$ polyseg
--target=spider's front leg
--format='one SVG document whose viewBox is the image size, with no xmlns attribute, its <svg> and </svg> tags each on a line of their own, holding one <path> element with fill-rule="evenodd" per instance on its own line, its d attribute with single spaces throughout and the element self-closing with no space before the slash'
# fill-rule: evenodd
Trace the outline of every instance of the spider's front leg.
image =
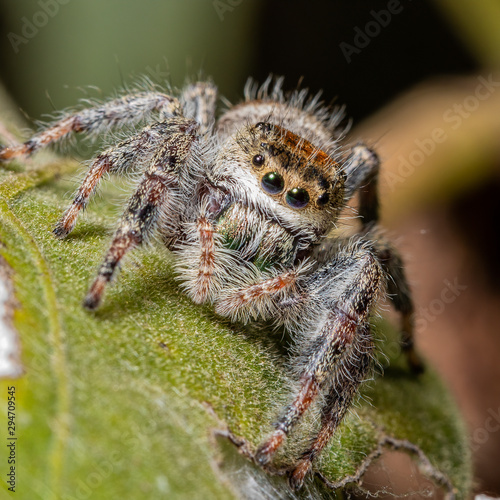
<svg viewBox="0 0 500 500">
<path fill-rule="evenodd" d="M 116 173 L 123 174 L 139 169 L 152 158 L 154 153 L 168 134 L 175 130 L 175 121 L 166 121 L 145 127 L 140 133 L 127 139 L 99 154 L 93 161 L 72 202 L 54 228 L 53 233 L 59 238 L 64 238 L 72 231 L 75 226 L 78 215 L 87 205 L 97 186 L 103 176 L 108 173 Z"/>
<path fill-rule="evenodd" d="M 153 157 L 149 167 L 129 201 L 109 248 L 100 267 L 96 278 L 90 288 L 84 301 L 85 308 L 94 309 L 99 305 L 106 285 L 111 279 L 116 268 L 125 254 L 146 240 L 156 228 L 161 210 L 168 215 L 175 212 L 176 196 L 175 192 L 178 185 L 178 172 L 188 157 L 192 145 L 198 136 L 198 125 L 197 121 L 180 118 L 175 118 L 169 122 L 172 128 L 171 132 Z"/>
<path fill-rule="evenodd" d="M 300 487 L 315 457 L 328 442 L 349 407 L 358 388 L 369 370 L 372 348 L 372 342 L 368 322 L 369 311 L 383 288 L 383 272 L 377 260 L 371 252 L 361 247 L 341 252 L 333 262 L 316 271 L 306 279 L 294 313 L 297 317 L 310 318 L 315 316 L 323 318 L 317 330 L 306 344 L 299 365 L 306 364 L 301 374 L 298 391 L 293 401 L 275 424 L 276 429 L 267 441 L 260 446 L 255 455 L 257 462 L 263 465 L 267 464 L 319 393 L 326 391 L 328 395 L 322 414 L 322 423 L 320 431 L 309 450 L 304 453 L 291 475 L 291 482 L 294 487 Z M 320 310 L 314 315 L 312 311 L 300 309 L 320 306 Z M 293 299 L 286 302 L 286 308 L 294 309 Z M 308 325 L 303 325 L 302 329 L 306 330 Z"/>
<path fill-rule="evenodd" d="M 19 146 L 7 147 L 0 149 L 0 161 L 32 154 L 36 151 L 60 140 L 73 133 L 90 133 L 96 136 L 112 127 L 137 123 L 153 114 L 156 110 L 162 120 L 181 114 L 181 106 L 178 99 L 158 92 L 141 92 L 136 94 L 126 95 L 98 106 L 67 115 L 47 128 L 41 131 Z"/>
</svg>

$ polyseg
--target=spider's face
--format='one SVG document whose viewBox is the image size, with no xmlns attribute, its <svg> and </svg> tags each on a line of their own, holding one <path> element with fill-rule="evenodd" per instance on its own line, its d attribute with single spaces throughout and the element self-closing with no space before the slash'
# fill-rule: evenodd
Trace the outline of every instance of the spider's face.
<svg viewBox="0 0 500 500">
<path fill-rule="evenodd" d="M 236 140 L 245 155 L 244 164 L 255 179 L 261 193 L 270 199 L 281 208 L 280 212 L 289 214 L 287 218 L 299 223 L 311 224 L 321 232 L 326 231 L 335 222 L 342 207 L 344 192 L 344 176 L 339 165 L 331 157 L 308 141 L 280 126 L 269 123 L 261 122 L 247 128 Z"/>
</svg>

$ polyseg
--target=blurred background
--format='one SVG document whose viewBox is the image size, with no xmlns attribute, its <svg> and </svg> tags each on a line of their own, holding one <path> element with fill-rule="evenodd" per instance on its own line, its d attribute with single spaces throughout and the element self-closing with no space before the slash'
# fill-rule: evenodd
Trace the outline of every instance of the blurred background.
<svg viewBox="0 0 500 500">
<path fill-rule="evenodd" d="M 71 106 L 84 97 L 105 97 L 145 76 L 160 84 L 166 81 L 180 87 L 187 78 L 210 76 L 228 100 L 238 102 L 247 76 L 262 81 L 271 73 L 285 76 L 285 88 L 308 87 L 314 92 L 322 89 L 325 101 L 345 104 L 354 125 L 351 134 L 353 141 L 361 138 L 379 149 L 383 162 L 381 185 L 383 224 L 390 230 L 405 258 L 416 301 L 417 345 L 449 384 L 467 421 L 474 458 L 477 491 L 500 494 L 500 204 L 500 2 L 496 0 L 393 0 L 351 1 L 314 0 L 306 3 L 295 0 L 129 0 L 26 0 L 19 2 L 0 0 L 0 79 L 31 125 L 55 110 Z"/>
</svg>

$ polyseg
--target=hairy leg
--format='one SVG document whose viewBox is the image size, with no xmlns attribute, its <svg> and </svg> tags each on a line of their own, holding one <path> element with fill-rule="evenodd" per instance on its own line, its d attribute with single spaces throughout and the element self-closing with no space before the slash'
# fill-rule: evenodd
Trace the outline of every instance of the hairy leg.
<svg viewBox="0 0 500 500">
<path fill-rule="evenodd" d="M 360 248 L 343 251 L 336 260 L 313 273 L 307 280 L 305 293 L 317 296 L 309 303 L 318 305 L 322 301 L 326 314 L 323 322 L 314 338 L 304 349 L 302 356 L 305 366 L 300 378 L 298 393 L 275 425 L 276 429 L 267 441 L 258 448 L 255 459 L 261 464 L 267 464 L 291 430 L 314 400 L 319 392 L 330 384 L 332 379 L 339 376 L 348 361 L 354 354 L 354 350 L 360 336 L 366 335 L 367 321 L 370 309 L 379 295 L 383 280 L 383 273 L 377 260 L 368 250 Z M 301 315 L 304 319 L 311 317 L 311 312 L 296 310 L 295 314 Z M 344 402 L 346 410 L 350 403 L 346 393 Z M 351 392 L 355 393 L 357 385 L 352 387 Z"/>
<path fill-rule="evenodd" d="M 394 308 L 401 314 L 401 347 L 407 358 L 409 365 L 413 372 L 420 373 L 424 370 L 423 362 L 417 352 L 414 345 L 414 306 L 410 288 L 406 276 L 401 256 L 395 248 L 382 236 L 376 233 L 376 228 L 371 232 L 367 233 L 367 237 L 374 235 L 371 244 L 372 251 L 375 253 L 387 276 L 387 294 L 393 304 Z"/>
<path fill-rule="evenodd" d="M 200 125 L 200 134 L 206 133 L 215 120 L 215 115 L 217 100 L 217 88 L 213 84 L 206 82 L 197 82 L 197 83 L 189 85 L 183 90 L 180 100 L 184 111 L 184 116 L 195 119 Z"/>
<path fill-rule="evenodd" d="M 277 297 L 284 292 L 290 292 L 294 287 L 298 277 L 302 271 L 299 267 L 279 274 L 275 276 L 263 279 L 257 282 L 233 291 L 227 294 L 216 303 L 216 312 L 223 316 L 229 317 L 233 320 L 237 321 L 242 319 L 247 320 L 249 316 L 255 319 L 269 319 L 276 306 L 275 303 Z"/>
<path fill-rule="evenodd" d="M 357 392 L 359 385 L 363 382 L 370 370 L 374 345 L 369 331 L 369 327 L 365 326 L 358 330 L 356 341 L 351 352 L 335 370 L 334 381 L 325 399 L 325 404 L 321 411 L 321 422 L 320 429 L 310 446 L 301 456 L 290 475 L 290 482 L 293 489 L 300 489 L 307 474 L 311 469 L 313 460 L 317 457 L 328 443 L 338 427 Z"/>
<path fill-rule="evenodd" d="M 387 292 L 396 310 L 401 313 L 402 348 L 406 355 L 410 366 L 414 372 L 419 373 L 423 371 L 423 364 L 414 347 L 414 330 L 413 323 L 414 309 L 409 285 L 405 275 L 402 259 L 398 253 L 379 232 L 376 225 L 379 216 L 378 180 L 380 163 L 377 154 L 363 144 L 359 144 L 352 149 L 349 165 L 346 170 L 346 198 L 349 199 L 358 189 L 360 194 L 359 203 L 359 214 L 362 219 L 364 237 L 372 242 L 372 249 L 377 256 L 389 278 L 387 284 Z"/>
<path fill-rule="evenodd" d="M 206 217 L 202 216 L 197 220 L 197 229 L 201 252 L 198 270 L 198 274 L 191 294 L 194 302 L 199 303 L 204 303 L 207 299 L 210 290 L 210 286 L 215 270 L 215 253 L 214 228 L 212 224 Z"/>
<path fill-rule="evenodd" d="M 146 118 L 153 112 L 159 112 L 161 120 L 181 114 L 181 107 L 179 102 L 176 98 L 156 92 L 142 92 L 135 94 L 127 95 L 107 102 L 99 106 L 82 110 L 65 116 L 47 128 L 36 134 L 22 145 L 10 147 L 6 147 L 0 150 L 0 160 L 9 160 L 16 157 L 32 154 L 39 149 L 62 139 L 72 133 L 90 133 L 94 135 L 105 131 L 112 127 L 137 123 Z"/>
<path fill-rule="evenodd" d="M 123 141 L 101 153 L 95 158 L 90 167 L 74 198 L 73 202 L 66 210 L 52 232 L 58 237 L 63 238 L 69 234 L 74 228 L 79 212 L 86 207 L 98 184 L 103 175 L 107 173 L 125 173 L 137 170 L 150 160 L 160 144 L 175 126 L 167 121 L 145 127 L 140 133 L 128 139 Z"/>
<path fill-rule="evenodd" d="M 171 120 L 170 125 L 173 129 L 153 158 L 147 171 L 140 182 L 136 191 L 130 199 L 96 277 L 88 292 L 84 302 L 86 308 L 95 309 L 99 304 L 106 286 L 111 279 L 119 263 L 128 252 L 146 240 L 155 229 L 161 211 L 169 211 L 175 202 L 175 191 L 178 184 L 178 178 L 179 170 L 185 162 L 189 154 L 191 146 L 197 137 L 198 124 L 192 120 L 178 118 Z"/>
<path fill-rule="evenodd" d="M 376 153 L 364 144 L 357 144 L 352 149 L 345 172 L 346 176 L 345 199 L 348 200 L 359 190 L 360 195 L 359 206 L 359 214 L 362 219 L 363 227 L 378 221 L 379 216 L 378 183 L 378 178 L 380 162 Z"/>
</svg>

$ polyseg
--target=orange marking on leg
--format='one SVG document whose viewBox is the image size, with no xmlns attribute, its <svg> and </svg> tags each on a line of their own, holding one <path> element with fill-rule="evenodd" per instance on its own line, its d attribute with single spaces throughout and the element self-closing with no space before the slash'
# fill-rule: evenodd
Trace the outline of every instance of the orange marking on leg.
<svg viewBox="0 0 500 500">
<path fill-rule="evenodd" d="M 239 307 L 263 297 L 266 296 L 272 295 L 287 287 L 292 286 L 296 280 L 296 273 L 292 272 L 289 272 L 264 281 L 261 283 L 250 286 L 237 292 L 232 300 L 234 307 Z"/>
<path fill-rule="evenodd" d="M 210 222 L 204 217 L 200 217 L 198 221 L 198 228 L 201 250 L 199 269 L 195 285 L 193 296 L 193 300 L 198 303 L 203 303 L 206 299 L 209 292 L 210 282 L 214 272 L 215 262 L 215 255 L 214 253 L 215 247 L 213 234 L 214 230 Z"/>
<path fill-rule="evenodd" d="M 292 427 L 295 423 L 309 407 L 316 397 L 319 391 L 319 385 L 313 377 L 305 376 L 301 380 L 301 387 L 296 398 L 289 408 L 286 414 L 277 424 L 277 429 L 265 443 L 259 447 L 256 453 L 256 459 L 262 466 L 270 461 L 272 456 L 277 450 L 282 443 Z"/>
<path fill-rule="evenodd" d="M 93 310 L 97 308 L 100 303 L 108 280 L 103 276 L 97 276 L 90 288 L 84 300 L 83 304 L 85 308 Z"/>
<path fill-rule="evenodd" d="M 319 390 L 319 386 L 316 380 L 313 377 L 308 376 L 301 378 L 301 387 L 296 399 L 292 405 L 297 409 L 297 413 L 299 417 L 307 410 L 317 395 Z"/>
<path fill-rule="evenodd" d="M 8 160 L 17 157 L 25 155 L 29 152 L 29 148 L 27 144 L 23 144 L 18 146 L 7 147 L 1 150 L 0 151 L 0 160 Z"/>
<path fill-rule="evenodd" d="M 307 474 L 310 470 L 312 466 L 312 461 L 308 458 L 303 458 L 297 462 L 294 469 L 291 474 L 290 479 L 290 484 L 293 490 L 297 490 L 301 488 L 303 484 L 305 478 Z"/>
<path fill-rule="evenodd" d="M 137 246 L 141 241 L 140 235 L 127 232 L 115 236 L 100 268 L 97 276 L 91 286 L 84 300 L 84 307 L 91 309 L 96 309 L 100 304 L 106 285 L 111 279 L 117 266 L 125 254 Z"/>
<path fill-rule="evenodd" d="M 82 130 L 81 124 L 78 116 L 72 116 L 65 119 L 46 130 L 38 134 L 23 144 L 17 146 L 7 147 L 1 150 L 0 151 L 0 160 L 8 160 L 17 157 L 27 155 L 46 145 L 58 140 L 71 132 L 78 132 Z"/>
<path fill-rule="evenodd" d="M 78 205 L 72 204 L 68 209 L 56 225 L 53 230 L 54 235 L 59 238 L 63 238 L 67 236 L 73 229 L 76 223 L 76 220 L 81 207 Z"/>
<path fill-rule="evenodd" d="M 64 119 L 55 125 L 43 132 L 38 135 L 38 140 L 40 145 L 46 145 L 58 140 L 71 132 L 78 132 L 82 130 L 79 120 L 77 116 L 71 116 Z"/>
<path fill-rule="evenodd" d="M 265 443 L 258 448 L 255 454 L 255 458 L 257 462 L 261 465 L 266 465 L 271 459 L 274 454 L 282 444 L 285 440 L 286 436 L 285 432 L 281 430 L 276 430 L 271 436 Z"/>
<path fill-rule="evenodd" d="M 71 206 L 66 211 L 55 227 L 53 232 L 57 237 L 62 238 L 68 235 L 74 228 L 79 213 L 86 205 L 91 195 L 95 189 L 99 181 L 105 173 L 109 171 L 111 165 L 108 157 L 98 157 L 93 163 L 79 189 Z"/>
</svg>

